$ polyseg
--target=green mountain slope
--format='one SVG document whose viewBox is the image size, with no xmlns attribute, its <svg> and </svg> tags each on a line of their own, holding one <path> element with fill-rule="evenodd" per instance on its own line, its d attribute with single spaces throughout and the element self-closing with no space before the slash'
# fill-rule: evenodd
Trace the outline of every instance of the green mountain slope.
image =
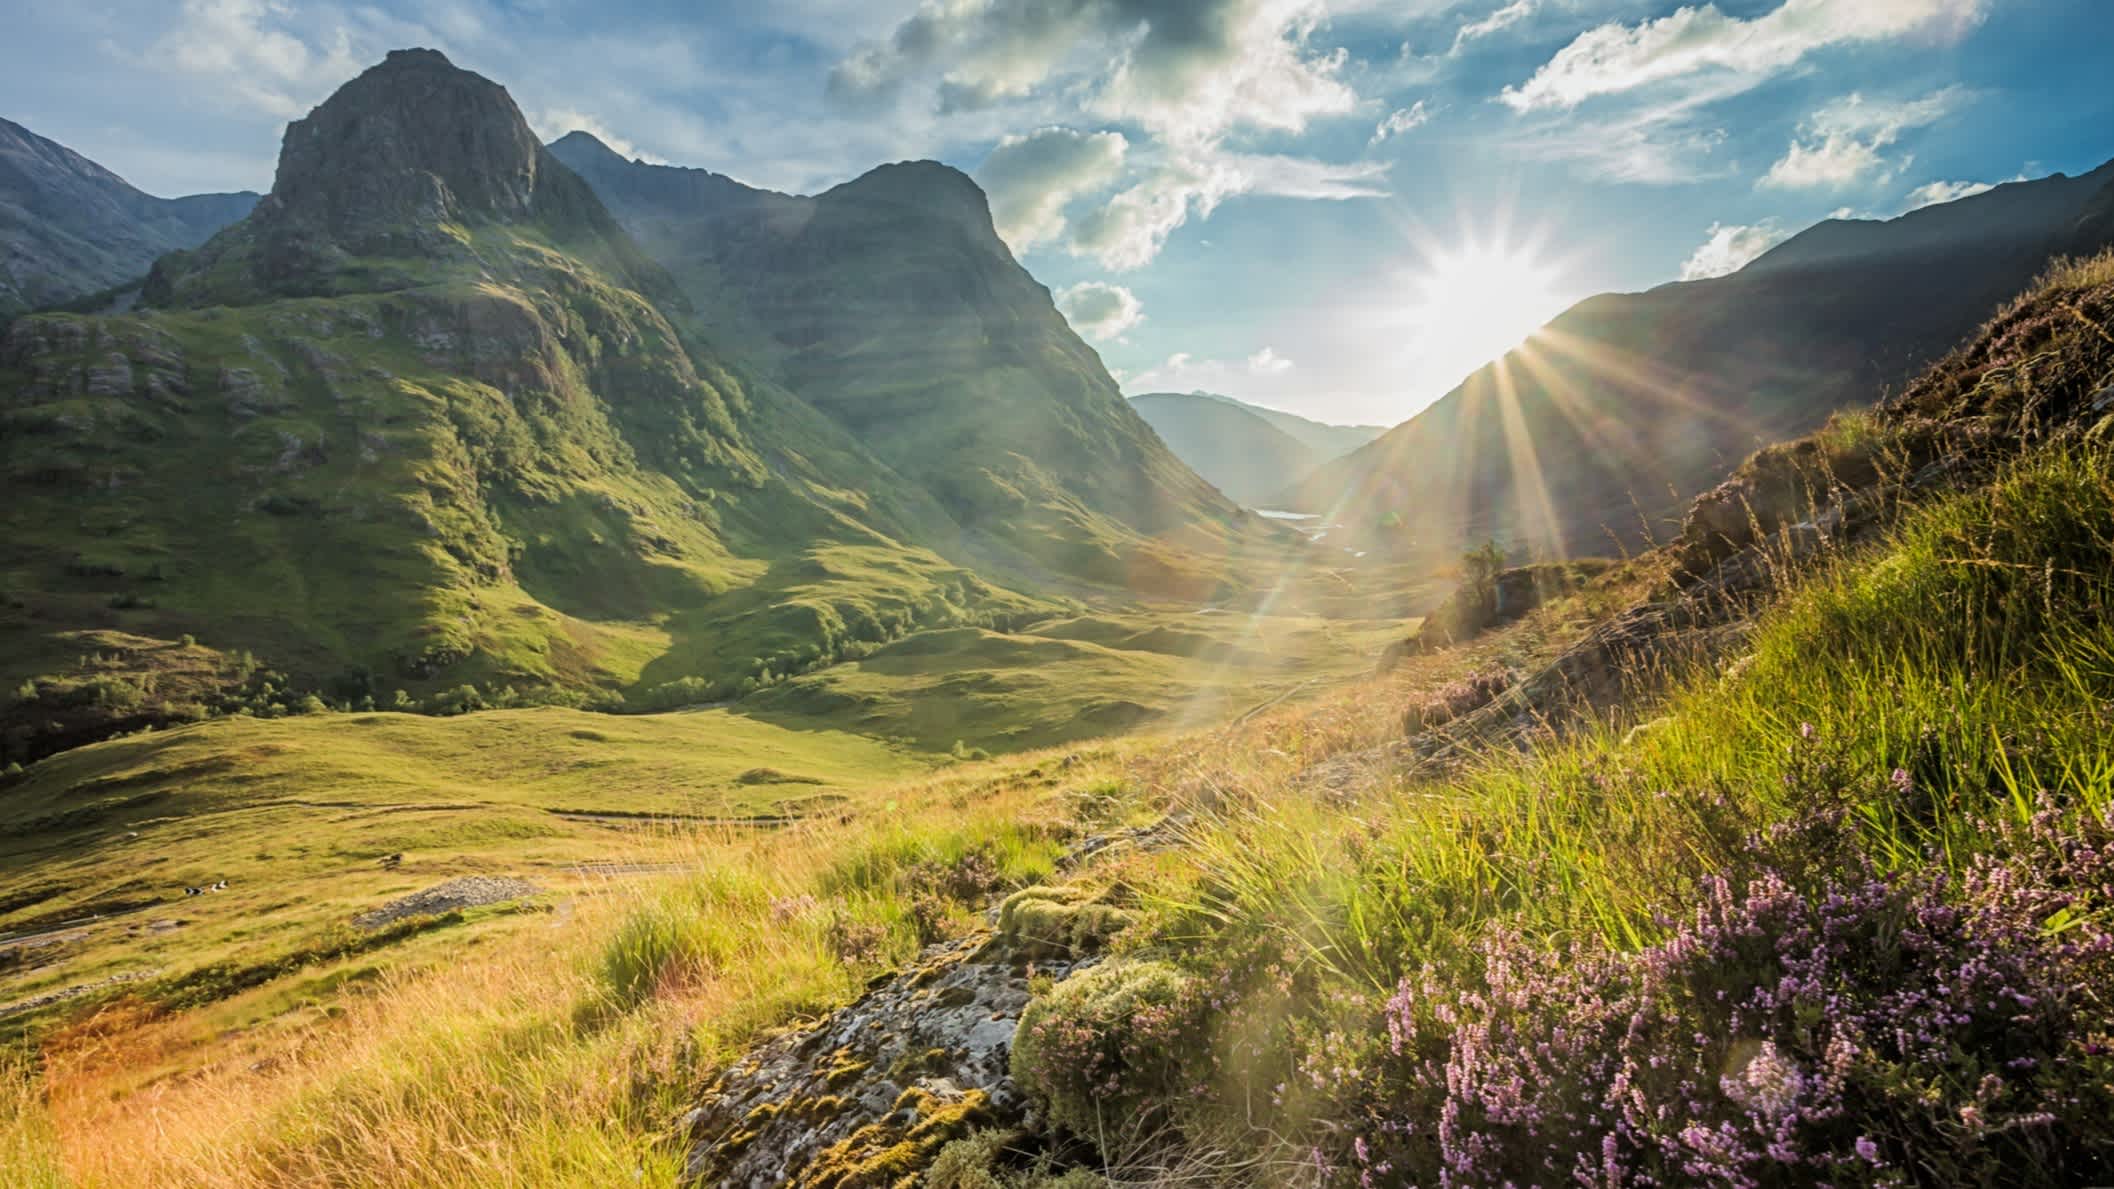
<svg viewBox="0 0 2114 1189">
<path fill-rule="evenodd" d="M 203 194 L 168 200 L 148 195 L 92 161 L 11 121 L 0 119 L 0 324 L 29 309 L 72 301 L 140 278 L 159 255 L 175 249 L 195 247 L 219 229 L 247 214 L 259 197 L 252 193 Z"/>
<path fill-rule="evenodd" d="M 2039 273 L 2053 254 L 2090 252 L 2114 240 L 2114 162 L 2086 175 L 2018 183 L 1883 222 L 1830 220 L 1795 237 L 1731 276 L 1586 299 L 1414 418 L 1281 495 L 1282 507 L 1337 514 L 1343 543 L 1440 555 L 1490 536 L 1519 552 L 1604 553 L 1612 536 L 1627 544 L 1665 533 L 1667 515 L 1758 446 L 1811 431 L 1833 412 L 1862 402 L 1933 360 Z"/>
<path fill-rule="evenodd" d="M 686 339 L 675 286 L 621 232 L 589 189 L 538 145 L 505 90 L 426 51 L 396 52 L 289 129 L 273 195 L 200 250 L 163 259 L 146 288 L 151 309 L 126 317 L 29 316 L 13 325 L 0 350 L 0 674 L 15 693 L 4 720 L 13 754 L 36 755 L 146 708 L 185 718 L 235 683 L 266 681 L 239 653 L 340 698 L 510 685 L 571 701 L 623 691 L 645 705 L 703 700 L 880 644 L 919 625 L 999 622 L 1046 605 L 997 589 L 918 542 L 948 542 L 959 533 L 942 508 L 814 410 L 766 383 L 748 383 Z M 153 647 L 99 648 L 109 630 L 151 643 L 187 633 L 231 660 L 172 706 L 139 662 Z"/>
<path fill-rule="evenodd" d="M 1251 507 L 1264 501 L 1331 457 L 1306 444 L 1239 403 L 1199 394 L 1155 393 L 1130 397 L 1131 404 L 1177 456 L 1229 496 Z"/>
<path fill-rule="evenodd" d="M 1071 331 L 1044 288 L 1019 266 L 995 233 L 983 194 L 964 174 L 933 162 L 890 164 L 812 198 L 760 192 L 710 172 L 626 162 L 589 135 L 575 132 L 552 145 L 553 152 L 585 177 L 644 248 L 675 275 L 711 336 L 849 428 L 873 452 L 930 492 L 963 528 L 1046 571 L 1099 584 L 1203 594 L 1240 575 L 1240 567 L 1221 560 L 1231 541 L 1255 527 L 1165 448 L 1122 397 L 1095 353 Z"/>
</svg>

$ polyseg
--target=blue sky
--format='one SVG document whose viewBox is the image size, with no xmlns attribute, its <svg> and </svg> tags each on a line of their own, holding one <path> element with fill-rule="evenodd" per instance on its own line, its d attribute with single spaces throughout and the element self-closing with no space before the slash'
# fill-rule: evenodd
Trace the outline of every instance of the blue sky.
<svg viewBox="0 0 2114 1189">
<path fill-rule="evenodd" d="M 2105 54 L 2114 37 L 2114 4 L 2104 0 L 1723 0 L 1700 6 L 1637 0 L 781 0 L 766 4 L 630 0 L 456 0 L 350 3 L 322 0 L 14 0 L 0 57 L 0 113 L 79 150 L 156 194 L 268 187 L 281 128 L 390 48 L 427 44 L 504 83 L 547 138 L 580 127 L 647 159 L 708 167 L 769 188 L 811 193 L 887 160 L 936 156 L 984 182 L 1003 232 L 1130 390 L 1209 388 L 1330 421 L 1400 422 L 1572 298 L 1731 269 L 1778 238 L 1835 213 L 1877 218 L 2014 177 L 2089 170 L 2114 154 L 2114 93 Z"/>
</svg>

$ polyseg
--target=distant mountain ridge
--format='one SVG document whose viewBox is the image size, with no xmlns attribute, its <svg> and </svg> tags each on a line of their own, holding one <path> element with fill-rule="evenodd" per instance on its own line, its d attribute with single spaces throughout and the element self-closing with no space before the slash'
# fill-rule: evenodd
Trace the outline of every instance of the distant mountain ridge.
<svg viewBox="0 0 2114 1189">
<path fill-rule="evenodd" d="M 1339 517 L 1337 541 L 1435 557 L 1492 537 L 1518 554 L 1602 553 L 1662 534 L 1682 504 L 1759 446 L 1808 433 L 1835 411 L 1868 403 L 1971 332 L 2060 255 L 2091 252 L 2114 241 L 2114 161 L 2085 175 L 2016 183 L 1881 222 L 1833 220 L 1809 228 L 1730 276 L 1584 300 L 1409 421 L 1278 495 L 1284 506 Z"/>
<path fill-rule="evenodd" d="M 930 491 L 961 525 L 1031 559 L 1032 565 L 1096 582 L 1194 587 L 1205 576 L 1179 555 L 1187 550 L 1221 553 L 1233 537 L 1253 530 L 1240 512 L 1170 453 L 1123 397 L 1094 351 L 1075 335 L 1045 288 L 1019 266 L 995 232 L 983 193 L 965 174 L 932 161 L 887 164 L 811 198 L 757 190 L 708 171 L 627 161 L 587 133 L 573 133 L 552 144 L 552 152 L 582 175 L 648 253 L 675 275 L 709 336 L 850 428 L 870 450 Z"/>
<path fill-rule="evenodd" d="M 0 119 L 0 322 L 29 309 L 65 303 L 142 277 L 156 258 L 168 251 L 196 246 L 223 227 L 245 216 L 260 197 L 250 192 L 203 194 L 165 200 L 145 193 L 80 154 L 8 120 Z"/>
<path fill-rule="evenodd" d="M 1175 454 L 1229 496 L 1249 506 L 1269 506 L 1267 501 L 1315 468 L 1379 436 L 1385 428 L 1330 425 L 1202 391 L 1190 393 L 1148 393 L 1131 396 L 1131 403 Z"/>
</svg>

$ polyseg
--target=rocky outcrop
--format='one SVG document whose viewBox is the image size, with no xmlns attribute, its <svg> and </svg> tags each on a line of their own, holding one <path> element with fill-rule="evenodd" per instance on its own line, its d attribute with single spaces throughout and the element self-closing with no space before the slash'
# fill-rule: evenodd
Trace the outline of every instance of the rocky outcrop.
<svg viewBox="0 0 2114 1189">
<path fill-rule="evenodd" d="M 522 899 L 537 894 L 540 889 L 527 881 L 515 877 L 463 876 L 432 886 L 356 915 L 353 919 L 356 926 L 371 930 L 412 917 L 437 915 Z"/>
<path fill-rule="evenodd" d="M 1040 957 L 1003 931 L 927 948 L 908 969 L 879 978 L 862 998 L 815 1024 L 766 1042 L 718 1078 L 680 1125 L 690 1145 L 686 1177 L 696 1184 L 757 1187 L 894 1184 L 924 1168 L 943 1146 L 976 1128 L 1018 1124 L 1029 1115 L 1029 1105 L 1007 1071 L 1015 1030 L 1030 997 L 1030 975 L 1062 978 L 1087 960 Z"/>
</svg>

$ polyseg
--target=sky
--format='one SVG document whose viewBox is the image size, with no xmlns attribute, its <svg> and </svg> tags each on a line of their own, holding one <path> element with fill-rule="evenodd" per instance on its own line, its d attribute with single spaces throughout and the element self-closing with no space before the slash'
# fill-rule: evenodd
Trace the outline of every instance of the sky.
<svg viewBox="0 0 2114 1189">
<path fill-rule="evenodd" d="M 0 55 L 0 113 L 162 195 L 269 187 L 282 128 L 391 48 L 427 45 L 504 84 L 547 140 L 583 128 L 629 156 L 720 171 L 757 186 L 811 194 L 887 161 L 932 157 L 968 171 L 986 188 L 1000 232 L 1130 392 L 1205 389 L 1338 423 L 1399 423 L 1579 297 L 1728 272 L 1795 231 L 1827 217 L 1883 218 L 2013 179 L 2086 171 L 2114 156 L 2114 90 L 2104 52 L 2114 41 L 2114 2 L 2103 0 L 1431 0 L 457 0 L 13 0 Z"/>
</svg>

